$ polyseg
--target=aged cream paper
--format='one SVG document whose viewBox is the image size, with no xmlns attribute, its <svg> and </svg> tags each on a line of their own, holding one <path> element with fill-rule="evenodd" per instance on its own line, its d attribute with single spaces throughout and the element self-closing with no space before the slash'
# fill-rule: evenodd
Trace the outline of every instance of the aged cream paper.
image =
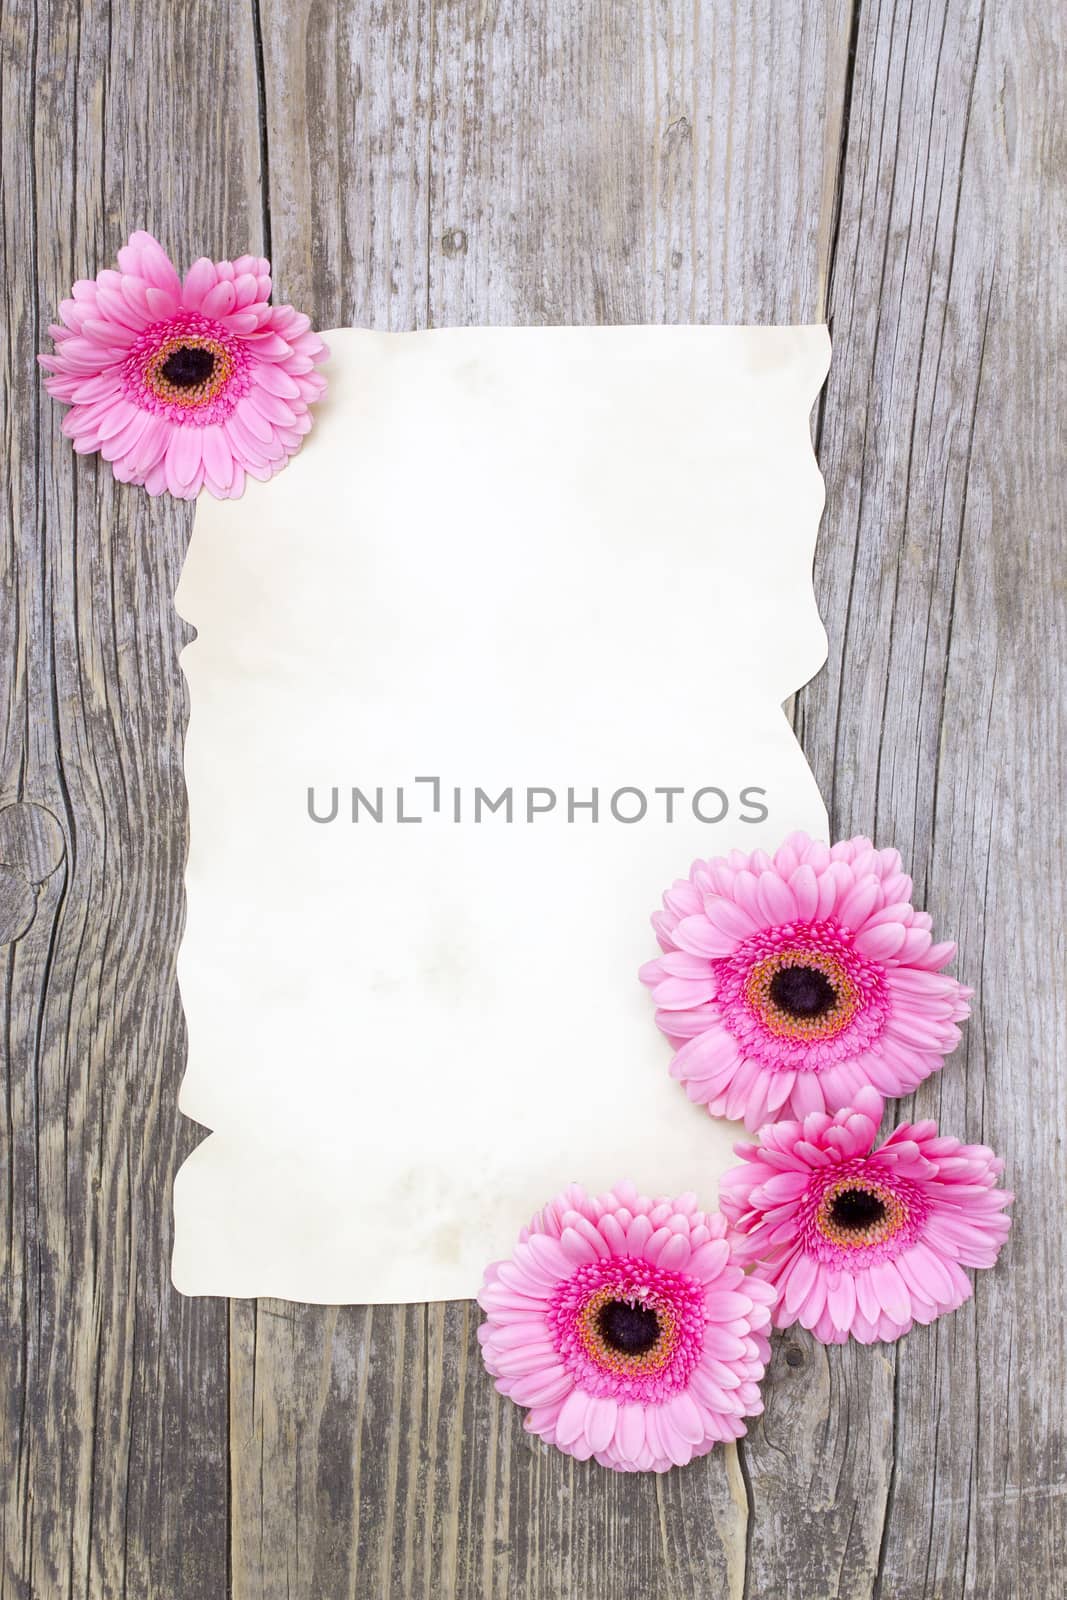
<svg viewBox="0 0 1067 1600">
<path fill-rule="evenodd" d="M 795 826 L 826 836 L 825 808 L 781 707 L 826 655 L 809 576 L 824 491 L 810 444 L 809 414 L 830 360 L 825 328 L 615 327 L 328 333 L 330 389 L 307 445 L 282 475 L 229 504 L 202 498 L 176 605 L 199 633 L 182 657 L 192 698 L 185 762 L 191 819 L 187 922 L 178 969 L 190 1043 L 181 1109 L 211 1131 L 176 1179 L 174 1281 L 186 1293 L 379 1303 L 473 1296 L 485 1263 L 507 1251 L 521 1222 L 569 1180 L 600 1190 L 626 1175 L 650 1192 L 694 1191 L 710 1207 L 739 1130 L 692 1106 L 667 1073 L 669 1054 L 636 968 L 657 951 L 648 920 L 664 888 L 698 856 L 775 843 Z"/>
</svg>

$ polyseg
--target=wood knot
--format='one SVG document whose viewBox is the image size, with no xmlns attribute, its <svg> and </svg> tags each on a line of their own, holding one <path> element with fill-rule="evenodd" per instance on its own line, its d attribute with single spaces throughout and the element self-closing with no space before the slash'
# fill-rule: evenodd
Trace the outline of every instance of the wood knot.
<svg viewBox="0 0 1067 1600">
<path fill-rule="evenodd" d="M 804 1365 L 805 1357 L 805 1353 L 802 1347 L 796 1344 L 792 1344 L 786 1349 L 785 1356 L 786 1364 L 792 1368 L 798 1368 Z"/>
<path fill-rule="evenodd" d="M 53 814 L 43 806 L 28 802 L 18 802 L 0 808 L 0 945 L 14 942 L 27 932 L 36 915 L 39 887 L 59 866 L 65 858 L 65 840 L 61 826 Z"/>
<path fill-rule="evenodd" d="M 445 255 L 451 258 L 463 255 L 467 252 L 468 237 L 465 231 L 458 227 L 446 230 L 441 239 L 441 247 Z"/>
</svg>

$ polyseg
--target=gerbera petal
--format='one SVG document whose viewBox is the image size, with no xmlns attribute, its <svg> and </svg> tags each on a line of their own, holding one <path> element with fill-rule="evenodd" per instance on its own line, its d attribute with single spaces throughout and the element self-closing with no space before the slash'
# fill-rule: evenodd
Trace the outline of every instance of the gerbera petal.
<svg viewBox="0 0 1067 1600">
<path fill-rule="evenodd" d="M 857 1309 L 856 1292 L 852 1275 L 846 1271 L 841 1271 L 836 1282 L 827 1286 L 826 1306 L 834 1326 L 846 1333 L 850 1329 Z"/>
<path fill-rule="evenodd" d="M 292 425 L 295 420 L 294 413 L 288 403 L 277 396 L 268 392 L 265 388 L 252 388 L 248 397 L 250 405 L 256 409 L 271 422 L 283 427 Z"/>
<path fill-rule="evenodd" d="M 726 1117 L 733 1122 L 743 1117 L 747 1109 L 755 1116 L 761 1108 L 766 1095 L 752 1092 L 759 1081 L 765 1076 L 759 1060 L 742 1058 L 733 1073 L 726 1089 Z M 753 1104 L 749 1105 L 750 1094 Z"/>
<path fill-rule="evenodd" d="M 672 1424 L 685 1442 L 691 1445 L 699 1444 L 704 1436 L 704 1426 L 700 1411 L 687 1391 L 682 1390 L 668 1401 L 665 1408 Z"/>
<path fill-rule="evenodd" d="M 818 1273 L 815 1258 L 800 1252 L 794 1259 L 791 1269 L 779 1280 L 783 1293 L 783 1305 L 785 1310 L 791 1317 L 795 1316 L 805 1300 Z"/>
<path fill-rule="evenodd" d="M 769 871 L 761 874 L 758 880 L 757 894 L 766 925 L 790 922 L 797 918 L 799 908 L 795 897 L 788 884 L 775 872 Z"/>
<path fill-rule="evenodd" d="M 148 430 L 153 419 L 149 414 L 135 409 L 133 415 L 119 431 L 101 443 L 101 452 L 105 459 L 115 462 L 125 457 L 136 450 L 143 436 Z"/>
<path fill-rule="evenodd" d="M 734 901 L 721 896 L 708 896 L 704 903 L 704 914 L 708 923 L 732 945 L 751 936 L 758 929 L 759 923 Z"/>
<path fill-rule="evenodd" d="M 760 1204 L 776 1206 L 785 1201 L 799 1199 L 808 1189 L 810 1182 L 810 1173 L 804 1170 L 774 1171 L 759 1187 Z"/>
<path fill-rule="evenodd" d="M 234 464 L 233 454 L 222 427 L 218 424 L 202 428 L 202 453 L 205 470 L 222 491 L 228 489 L 232 480 Z"/>
<path fill-rule="evenodd" d="M 796 1072 L 780 1070 L 770 1074 L 767 1086 L 767 1111 L 769 1116 L 775 1116 L 790 1099 L 796 1080 Z"/>
<path fill-rule="evenodd" d="M 242 398 L 237 404 L 234 414 L 254 438 L 267 442 L 273 438 L 274 430 L 269 419 L 247 398 Z"/>
<path fill-rule="evenodd" d="M 258 362 L 253 365 L 252 370 L 255 382 L 271 393 L 283 399 L 294 399 L 300 397 L 300 388 L 293 378 L 278 363 Z"/>
<path fill-rule="evenodd" d="M 672 1271 L 683 1271 L 687 1269 L 692 1253 L 688 1237 L 678 1232 L 674 1232 L 659 1254 L 656 1264 L 662 1269 Z"/>
<path fill-rule="evenodd" d="M 258 289 L 255 275 L 246 268 L 242 271 L 243 263 L 239 262 L 233 262 L 234 276 L 233 280 L 235 295 L 235 304 L 239 309 L 250 305 L 257 300 Z"/>
<path fill-rule="evenodd" d="M 952 941 L 938 943 L 931 943 L 923 954 L 915 958 L 914 964 L 930 970 L 936 970 L 943 966 L 953 959 L 957 950 L 956 944 Z"/>
<path fill-rule="evenodd" d="M 513 1385 L 510 1396 L 518 1405 L 545 1406 L 564 1399 L 573 1389 L 573 1379 L 562 1365 L 551 1365 L 519 1378 Z"/>
<path fill-rule="evenodd" d="M 62 342 L 59 355 L 56 359 L 57 370 L 61 367 L 63 374 L 92 376 L 100 373 L 103 369 L 120 363 L 125 357 L 125 350 L 119 346 L 106 346 L 86 337 L 73 335 Z"/>
<path fill-rule="evenodd" d="M 900 922 L 890 922 L 866 928 L 855 936 L 854 945 L 860 954 L 876 961 L 885 961 L 896 955 L 903 945 L 906 937 L 906 928 Z"/>
<path fill-rule="evenodd" d="M 727 955 L 732 951 L 735 941 L 712 926 L 704 915 L 700 913 L 683 919 L 675 924 L 671 930 L 671 940 L 674 947 L 696 956 L 711 958 Z"/>
<path fill-rule="evenodd" d="M 804 921 L 809 921 L 814 918 L 818 907 L 818 885 L 814 869 L 806 862 L 802 862 L 790 876 L 789 882 L 797 907 L 797 916 Z"/>
<path fill-rule="evenodd" d="M 924 1299 L 932 1306 L 938 1307 L 947 1306 L 951 1299 L 951 1279 L 932 1250 L 927 1252 L 921 1242 L 902 1252 L 896 1260 L 897 1267 L 913 1296 Z"/>
<path fill-rule="evenodd" d="M 159 320 L 172 316 L 180 303 L 180 290 L 178 296 L 167 290 L 150 284 L 145 290 L 146 307 L 152 318 Z"/>
<path fill-rule="evenodd" d="M 146 305 L 134 303 L 121 286 L 117 289 L 109 289 L 103 288 L 98 291 L 97 302 L 98 309 L 103 316 L 128 327 L 136 336 L 150 319 Z"/>
<path fill-rule="evenodd" d="M 201 430 L 188 426 L 175 428 L 168 446 L 166 459 L 168 475 L 168 484 L 172 486 L 172 492 L 177 493 L 192 483 L 202 464 Z"/>
<path fill-rule="evenodd" d="M 911 1298 L 907 1286 L 891 1260 L 873 1263 L 870 1269 L 870 1280 L 881 1308 L 896 1322 L 904 1322 L 910 1316 Z"/>
<path fill-rule="evenodd" d="M 149 422 L 139 442 L 137 449 L 138 460 L 143 470 L 147 471 L 162 462 L 172 431 L 170 426 L 162 417 L 150 416 Z"/>
<path fill-rule="evenodd" d="M 71 399 L 80 404 L 89 404 L 101 401 L 116 401 L 122 396 L 121 374 L 113 368 L 76 382 Z"/>
<path fill-rule="evenodd" d="M 644 1407 L 631 1401 L 620 1405 L 616 1432 L 620 1453 L 626 1461 L 634 1462 L 638 1460 L 645 1445 L 646 1440 Z"/>
<path fill-rule="evenodd" d="M 293 347 L 275 332 L 269 329 L 250 337 L 249 342 L 257 357 L 263 360 L 280 360 L 290 355 Z"/>
<path fill-rule="evenodd" d="M 705 973 L 700 980 L 666 977 L 657 984 L 654 991 L 654 997 L 656 1004 L 666 1010 L 679 1009 L 690 1009 L 714 998 L 716 986 Z"/>
<path fill-rule="evenodd" d="M 662 1407 L 657 1418 L 660 1437 L 667 1456 L 674 1465 L 683 1466 L 692 1458 L 692 1448 L 678 1428 L 669 1407 Z"/>
<path fill-rule="evenodd" d="M 200 305 L 200 310 L 203 315 L 209 317 L 224 317 L 233 309 L 236 299 L 235 289 L 232 281 L 221 280 L 203 296 Z"/>
<path fill-rule="evenodd" d="M 98 435 L 101 440 L 106 440 L 118 434 L 135 418 L 139 415 L 137 408 L 126 400 L 116 400 L 109 405 L 106 414 L 102 416 L 97 428 Z"/>
<path fill-rule="evenodd" d="M 911 965 L 918 964 L 928 953 L 932 944 L 931 934 L 925 928 L 913 925 L 906 930 L 904 942 L 897 954 L 898 963 Z"/>
<path fill-rule="evenodd" d="M 556 1442 L 565 1448 L 585 1432 L 586 1415 L 589 1407 L 589 1396 L 575 1387 L 563 1402 L 556 1424 Z"/>
<path fill-rule="evenodd" d="M 275 435 L 265 441 L 253 434 L 235 410 L 221 425 L 235 458 L 247 466 L 268 466 L 271 462 L 281 459 L 285 449 Z"/>
<path fill-rule="evenodd" d="M 597 1259 L 598 1252 L 587 1239 L 583 1238 L 573 1227 L 564 1228 L 560 1241 L 562 1249 L 571 1263 L 579 1264 Z"/>
<path fill-rule="evenodd" d="M 879 879 L 872 874 L 859 879 L 838 904 L 836 915 L 840 922 L 847 928 L 854 929 L 861 927 L 875 908 L 881 901 L 881 885 Z"/>
<path fill-rule="evenodd" d="M 815 1277 L 797 1313 L 797 1318 L 805 1328 L 812 1329 L 823 1315 L 825 1307 L 828 1284 L 828 1276 L 826 1272 L 817 1270 Z"/>
<path fill-rule="evenodd" d="M 148 301 L 148 292 L 149 286 L 143 279 L 124 273 L 121 278 L 120 292 L 132 314 L 140 318 L 140 325 L 144 325 L 152 316 Z"/>
<path fill-rule="evenodd" d="M 931 1043 L 930 1027 L 928 1022 L 913 1015 L 905 1015 L 895 1011 L 886 1022 L 886 1032 L 890 1037 L 921 1048 Z"/>
<path fill-rule="evenodd" d="M 235 310 L 219 318 L 220 323 L 229 333 L 246 337 L 256 332 L 259 325 L 259 320 L 254 307 L 244 311 Z"/>
<path fill-rule="evenodd" d="M 671 1074 L 684 1080 L 690 1078 L 700 1081 L 728 1079 L 737 1068 L 740 1060 L 736 1041 L 722 1029 L 710 1027 L 680 1047 L 671 1064 Z"/>
<path fill-rule="evenodd" d="M 805 1117 L 812 1113 L 821 1112 L 825 1109 L 826 1102 L 816 1074 L 812 1072 L 797 1071 L 791 1097 L 791 1106 L 800 1116 Z"/>
<path fill-rule="evenodd" d="M 696 1278 L 710 1282 L 719 1275 L 730 1257 L 730 1246 L 727 1240 L 719 1238 L 711 1240 L 699 1246 L 690 1258 L 689 1273 Z"/>
<path fill-rule="evenodd" d="M 174 296 L 180 295 L 181 283 L 178 273 L 160 243 L 149 233 L 143 230 L 136 230 L 130 237 L 129 248 L 134 252 L 136 263 L 135 272 L 153 286 Z M 125 271 L 122 258 L 120 251 L 119 262 Z"/>
<path fill-rule="evenodd" d="M 200 311 L 205 297 L 217 286 L 218 277 L 214 264 L 205 256 L 196 260 L 186 273 L 181 292 L 183 305 L 190 310 Z"/>
<path fill-rule="evenodd" d="M 559 1280 L 571 1271 L 571 1259 L 559 1241 L 547 1235 L 532 1234 L 526 1244 L 528 1249 L 550 1281 Z"/>
<path fill-rule="evenodd" d="M 585 1436 L 594 1451 L 604 1450 L 614 1434 L 618 1413 L 618 1405 L 615 1399 L 608 1396 L 590 1398 L 585 1411 L 584 1426 Z"/>
</svg>

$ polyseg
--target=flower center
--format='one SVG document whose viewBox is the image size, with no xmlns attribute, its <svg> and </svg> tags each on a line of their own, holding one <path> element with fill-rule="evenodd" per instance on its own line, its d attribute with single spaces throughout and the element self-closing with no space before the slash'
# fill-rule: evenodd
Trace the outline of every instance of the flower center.
<svg viewBox="0 0 1067 1600">
<path fill-rule="evenodd" d="M 643 1355 L 653 1348 L 660 1336 L 660 1322 L 655 1310 L 649 1307 L 620 1300 L 611 1300 L 601 1306 L 596 1319 L 598 1332 L 606 1345 L 611 1349 L 633 1356 Z"/>
<path fill-rule="evenodd" d="M 862 1001 L 862 992 L 842 961 L 827 950 L 795 944 L 764 957 L 751 967 L 744 988 L 745 999 L 764 1027 L 777 1037 L 814 1043 L 830 1039 L 850 1025 Z"/>
<path fill-rule="evenodd" d="M 860 1232 L 883 1220 L 886 1212 L 885 1204 L 877 1194 L 865 1189 L 845 1189 L 835 1196 L 830 1207 L 829 1215 L 832 1222 L 842 1230 Z"/>
<path fill-rule="evenodd" d="M 213 373 L 215 364 L 215 355 L 209 348 L 182 344 L 172 350 L 159 367 L 160 376 L 168 383 L 179 389 L 188 389 L 204 383 Z"/>
<path fill-rule="evenodd" d="M 234 357 L 221 340 L 206 334 L 181 333 L 159 342 L 144 362 L 143 377 L 147 391 L 159 401 L 180 406 L 183 410 L 196 409 L 209 405 L 226 385 L 236 369 Z"/>
<path fill-rule="evenodd" d="M 662 1268 L 636 1257 L 613 1255 L 582 1264 L 554 1291 L 547 1317 L 553 1343 L 576 1383 L 588 1393 L 658 1403 L 685 1386 L 703 1351 L 708 1319 L 703 1283 L 685 1273 Z"/>
<path fill-rule="evenodd" d="M 826 974 L 811 965 L 798 965 L 779 968 L 774 974 L 769 984 L 769 996 L 774 1005 L 781 1011 L 798 1018 L 813 1018 L 821 1016 L 836 1004 L 837 992 Z"/>
<path fill-rule="evenodd" d="M 679 1330 L 676 1318 L 665 1305 L 653 1306 L 648 1303 L 647 1292 L 636 1290 L 632 1299 L 621 1298 L 618 1288 L 605 1285 L 587 1300 L 578 1318 L 579 1336 L 588 1357 L 603 1371 L 624 1375 L 636 1376 L 658 1372 L 668 1363 L 677 1345 Z"/>
<path fill-rule="evenodd" d="M 842 1179 L 825 1193 L 818 1209 L 816 1223 L 821 1234 L 833 1244 L 849 1249 L 858 1249 L 886 1242 L 902 1229 L 908 1221 L 908 1209 L 903 1200 L 888 1189 L 873 1183 L 860 1183 L 853 1179 Z"/>
</svg>

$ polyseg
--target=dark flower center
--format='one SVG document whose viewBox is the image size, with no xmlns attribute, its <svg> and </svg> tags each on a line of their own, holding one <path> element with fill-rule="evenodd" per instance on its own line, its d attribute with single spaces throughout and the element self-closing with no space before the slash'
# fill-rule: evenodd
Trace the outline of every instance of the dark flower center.
<svg viewBox="0 0 1067 1600">
<path fill-rule="evenodd" d="M 598 1330 L 606 1345 L 615 1350 L 631 1355 L 643 1355 L 654 1346 L 660 1334 L 659 1320 L 655 1311 L 645 1306 L 614 1299 L 603 1305 L 597 1316 Z"/>
<path fill-rule="evenodd" d="M 207 381 L 214 374 L 215 356 L 211 350 L 200 346 L 179 346 L 168 355 L 159 370 L 162 377 L 175 388 L 183 389 L 195 387 Z"/>
<path fill-rule="evenodd" d="M 785 966 L 774 973 L 769 986 L 770 999 L 779 1010 L 795 1017 L 806 1018 L 818 1017 L 833 1007 L 837 1000 L 836 990 L 824 973 L 816 968 L 804 965 Z"/>
<path fill-rule="evenodd" d="M 844 1232 L 858 1232 L 882 1222 L 886 1215 L 885 1203 L 877 1194 L 862 1188 L 841 1190 L 833 1199 L 829 1214 L 831 1222 Z"/>
</svg>

